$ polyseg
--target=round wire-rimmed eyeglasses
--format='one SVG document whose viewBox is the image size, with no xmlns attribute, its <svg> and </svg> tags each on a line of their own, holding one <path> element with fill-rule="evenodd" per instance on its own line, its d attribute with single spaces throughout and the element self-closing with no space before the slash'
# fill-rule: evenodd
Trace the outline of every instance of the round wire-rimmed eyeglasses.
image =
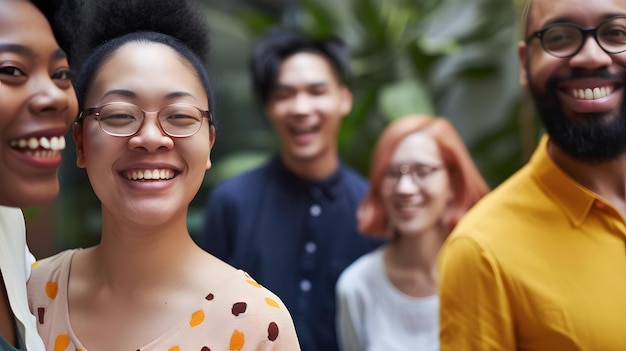
<svg viewBox="0 0 626 351">
<path fill-rule="evenodd" d="M 208 119 L 209 125 L 213 125 L 213 118 L 210 111 L 203 110 L 191 104 L 177 103 L 168 105 L 157 111 L 145 111 L 133 104 L 124 102 L 112 102 L 99 106 L 85 109 L 79 115 L 78 120 L 92 115 L 98 123 L 101 130 L 107 134 L 119 137 L 128 137 L 134 135 L 139 131 L 148 115 L 156 115 L 158 125 L 162 132 L 171 137 L 183 138 L 191 136 L 197 133 L 200 129 L 205 118 Z"/>
</svg>

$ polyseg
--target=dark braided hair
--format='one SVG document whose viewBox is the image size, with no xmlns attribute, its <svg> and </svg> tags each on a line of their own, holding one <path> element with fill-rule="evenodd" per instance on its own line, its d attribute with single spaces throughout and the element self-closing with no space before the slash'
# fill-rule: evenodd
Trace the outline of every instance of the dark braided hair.
<svg viewBox="0 0 626 351">
<path fill-rule="evenodd" d="M 62 32 L 67 36 L 71 35 L 70 65 L 79 71 L 74 75 L 73 80 L 80 108 L 82 109 L 87 90 L 100 66 L 121 46 L 130 42 L 154 42 L 166 45 L 174 50 L 194 68 L 206 91 L 209 103 L 209 111 L 213 113 L 213 91 L 205 65 L 209 62 L 210 45 L 209 38 L 209 30 L 202 12 L 189 1 L 181 0 L 102 0 L 86 2 L 77 5 L 77 0 L 63 0 L 72 4 L 66 5 L 65 9 L 70 10 L 65 19 L 67 26 Z"/>
</svg>

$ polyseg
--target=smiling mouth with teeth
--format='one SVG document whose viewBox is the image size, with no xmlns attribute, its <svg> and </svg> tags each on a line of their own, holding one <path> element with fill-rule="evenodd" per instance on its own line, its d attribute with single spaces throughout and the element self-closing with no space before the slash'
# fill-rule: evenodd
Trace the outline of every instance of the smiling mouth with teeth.
<svg viewBox="0 0 626 351">
<path fill-rule="evenodd" d="M 573 89 L 573 96 L 577 99 L 590 100 L 602 98 L 607 96 L 611 94 L 613 90 L 609 85 L 605 87 L 598 87 L 591 89 L 592 88 L 582 89 Z"/>
<path fill-rule="evenodd" d="M 145 170 L 136 170 L 124 172 L 124 176 L 129 180 L 137 181 L 144 180 L 166 180 L 174 178 L 176 172 L 171 169 L 147 169 Z"/>
<path fill-rule="evenodd" d="M 9 146 L 22 152 L 30 156 L 41 158 L 50 158 L 58 156 L 59 152 L 65 149 L 66 145 L 64 136 L 56 136 L 51 138 L 45 137 L 41 137 L 37 138 L 33 137 L 29 138 L 24 138 L 10 141 Z"/>
</svg>

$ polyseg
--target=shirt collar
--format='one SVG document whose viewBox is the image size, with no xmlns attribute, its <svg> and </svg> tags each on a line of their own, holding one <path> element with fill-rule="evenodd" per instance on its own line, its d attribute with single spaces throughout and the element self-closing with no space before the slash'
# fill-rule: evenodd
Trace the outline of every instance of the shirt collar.
<svg viewBox="0 0 626 351">
<path fill-rule="evenodd" d="M 340 160 L 339 168 L 328 177 L 324 179 L 315 181 L 307 180 L 300 177 L 291 172 L 284 164 L 278 155 L 273 158 L 271 162 L 272 167 L 276 170 L 282 182 L 284 182 L 300 191 L 304 191 L 309 194 L 312 198 L 317 199 L 321 196 L 328 200 L 334 200 L 340 193 L 341 185 L 343 177 L 343 166 Z"/>
<path fill-rule="evenodd" d="M 534 176 L 539 184 L 562 209 L 566 214 L 574 225 L 578 226 L 582 224 L 595 204 L 597 206 L 603 206 L 604 202 L 598 195 L 587 189 L 564 172 L 556 165 L 547 152 L 549 137 L 545 134 L 541 139 L 539 144 L 530 161 L 534 172 Z"/>
</svg>

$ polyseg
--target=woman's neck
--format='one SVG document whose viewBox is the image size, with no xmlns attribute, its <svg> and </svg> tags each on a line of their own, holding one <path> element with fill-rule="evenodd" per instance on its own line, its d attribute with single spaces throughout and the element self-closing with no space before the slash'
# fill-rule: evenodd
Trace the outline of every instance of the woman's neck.
<svg viewBox="0 0 626 351">
<path fill-rule="evenodd" d="M 422 233 L 412 236 L 405 235 L 396 237 L 386 245 L 384 255 L 385 271 L 392 284 L 399 290 L 408 296 L 421 297 L 430 296 L 436 294 L 437 288 L 437 257 L 447 233 L 442 230 L 437 228 L 426 233 Z"/>
</svg>

